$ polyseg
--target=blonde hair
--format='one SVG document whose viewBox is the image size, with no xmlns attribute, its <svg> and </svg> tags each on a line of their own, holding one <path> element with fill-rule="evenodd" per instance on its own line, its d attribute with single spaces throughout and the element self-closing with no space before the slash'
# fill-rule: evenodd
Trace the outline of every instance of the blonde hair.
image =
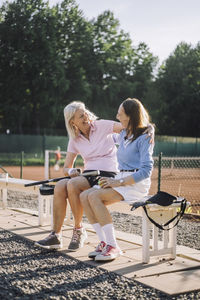
<svg viewBox="0 0 200 300">
<path fill-rule="evenodd" d="M 75 130 L 74 126 L 72 126 L 71 122 L 70 122 L 73 118 L 77 110 L 81 109 L 85 111 L 86 112 L 88 116 L 90 121 L 93 121 L 97 119 L 97 116 L 93 113 L 91 112 L 87 109 L 86 108 L 84 103 L 80 101 L 73 101 L 64 108 L 64 115 L 65 123 L 68 134 L 70 138 L 74 138 L 78 135 L 77 134 Z"/>
</svg>

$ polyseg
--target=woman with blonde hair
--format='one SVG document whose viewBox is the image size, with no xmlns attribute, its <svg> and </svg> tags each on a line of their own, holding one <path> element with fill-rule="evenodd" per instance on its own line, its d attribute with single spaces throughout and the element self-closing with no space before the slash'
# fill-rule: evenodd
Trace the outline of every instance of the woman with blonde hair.
<svg viewBox="0 0 200 300">
<path fill-rule="evenodd" d="M 73 167 L 77 155 L 81 155 L 84 161 L 84 172 L 99 170 L 101 176 L 110 177 L 114 177 L 118 169 L 117 165 L 116 148 L 112 133 L 119 133 L 122 128 L 119 122 L 108 120 L 97 120 L 97 117 L 85 107 L 85 104 L 79 101 L 73 101 L 64 108 L 64 115 L 66 127 L 69 137 L 69 142 L 64 167 L 64 175 L 72 177 L 69 179 L 65 179 L 60 181 L 56 184 L 54 192 L 53 211 L 53 231 L 46 238 L 35 243 L 37 246 L 48 249 L 55 249 L 62 248 L 62 237 L 61 230 L 66 213 L 67 198 L 70 204 L 74 218 L 74 226 L 72 239 L 68 247 L 68 250 L 75 251 L 82 247 L 87 236 L 86 232 L 82 225 L 83 208 L 82 207 L 79 196 L 81 192 L 88 189 L 97 184 L 98 180 L 98 176 L 79 176 L 79 170 Z"/>
<path fill-rule="evenodd" d="M 152 156 L 153 152 L 153 144 L 148 141 L 146 130 L 149 124 L 149 116 L 145 108 L 139 100 L 128 98 L 119 106 L 117 117 L 123 128 L 119 136 L 119 146 L 117 152 L 118 165 L 120 172 L 113 178 L 102 177 L 99 181 L 99 185 L 81 193 L 80 197 L 85 213 L 93 228 L 97 228 L 96 232 L 100 240 L 100 242 L 96 249 L 87 256 L 93 258 L 97 261 L 107 261 L 112 260 L 121 255 L 121 251 L 117 243 L 111 216 L 106 206 L 116 202 L 123 201 L 129 203 L 140 200 L 147 195 L 150 187 L 151 181 L 150 179 L 153 166 L 153 160 Z"/>
</svg>

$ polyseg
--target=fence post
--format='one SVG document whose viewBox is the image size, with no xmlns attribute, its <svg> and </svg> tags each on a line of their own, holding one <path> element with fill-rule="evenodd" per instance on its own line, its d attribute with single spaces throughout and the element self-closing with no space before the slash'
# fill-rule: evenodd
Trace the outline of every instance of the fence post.
<svg viewBox="0 0 200 300">
<path fill-rule="evenodd" d="M 198 155 L 198 140 L 196 136 L 195 150 L 197 150 L 195 152 L 197 157 Z"/>
<path fill-rule="evenodd" d="M 46 144 L 46 140 L 45 129 L 42 137 L 42 155 L 44 159 L 45 154 Z"/>
<path fill-rule="evenodd" d="M 158 166 L 158 193 L 160 191 L 161 179 L 161 174 L 162 160 L 162 153 L 161 151 L 159 155 Z"/>
<path fill-rule="evenodd" d="M 21 161 L 20 174 L 20 179 L 22 179 L 23 175 L 23 171 L 24 157 L 24 151 L 21 151 Z"/>
</svg>

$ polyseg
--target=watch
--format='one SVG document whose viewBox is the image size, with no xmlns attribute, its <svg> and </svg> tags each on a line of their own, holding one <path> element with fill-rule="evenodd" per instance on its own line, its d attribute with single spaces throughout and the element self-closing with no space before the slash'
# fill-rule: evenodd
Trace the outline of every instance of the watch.
<svg viewBox="0 0 200 300">
<path fill-rule="evenodd" d="M 124 179 L 120 179 L 119 181 L 121 186 L 122 185 L 124 184 Z"/>
</svg>

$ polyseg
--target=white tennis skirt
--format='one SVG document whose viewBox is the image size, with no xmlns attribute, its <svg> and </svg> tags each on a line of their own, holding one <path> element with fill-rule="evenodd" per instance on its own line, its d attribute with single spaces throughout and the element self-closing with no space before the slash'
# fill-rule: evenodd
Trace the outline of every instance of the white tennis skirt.
<svg viewBox="0 0 200 300">
<path fill-rule="evenodd" d="M 143 198 L 147 196 L 150 188 L 151 182 L 150 178 L 147 178 L 137 183 L 131 184 L 133 185 L 128 185 L 116 187 L 113 187 L 113 189 L 119 193 L 123 198 L 126 203 L 130 204 Z M 129 176 L 134 173 L 132 172 L 119 172 L 115 177 L 115 179 L 119 179 L 124 178 Z"/>
</svg>

